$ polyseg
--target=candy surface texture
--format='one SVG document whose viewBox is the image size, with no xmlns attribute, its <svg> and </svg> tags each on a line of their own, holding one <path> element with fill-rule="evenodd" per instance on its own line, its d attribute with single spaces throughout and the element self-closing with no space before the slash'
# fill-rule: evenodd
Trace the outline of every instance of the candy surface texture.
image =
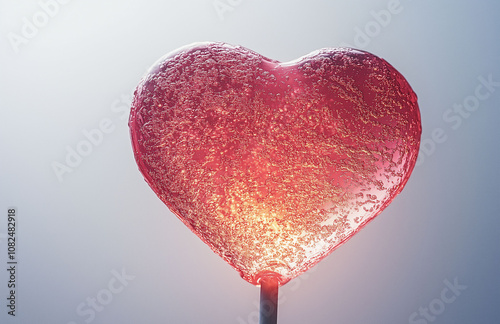
<svg viewBox="0 0 500 324">
<path fill-rule="evenodd" d="M 245 280 L 257 286 L 260 277 L 267 274 L 277 275 L 282 285 L 307 270 L 352 236 L 381 212 L 404 187 L 415 164 L 419 148 L 421 128 L 417 97 L 404 77 L 384 60 L 366 52 L 350 49 L 323 49 L 286 64 L 272 60 L 243 47 L 217 43 L 197 43 L 168 54 L 157 62 L 144 77 L 136 89 L 129 122 L 135 159 L 146 181 L 172 212 L 219 255 L 238 271 Z"/>
</svg>

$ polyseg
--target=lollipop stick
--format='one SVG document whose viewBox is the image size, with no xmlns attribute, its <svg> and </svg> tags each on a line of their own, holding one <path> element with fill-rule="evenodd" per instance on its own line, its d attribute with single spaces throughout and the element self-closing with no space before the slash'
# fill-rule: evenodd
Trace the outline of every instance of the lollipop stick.
<svg viewBox="0 0 500 324">
<path fill-rule="evenodd" d="M 262 277 L 260 284 L 261 284 L 260 301 L 260 324 L 277 324 L 277 319 L 278 295 L 279 283 L 277 277 L 272 276 Z"/>
</svg>

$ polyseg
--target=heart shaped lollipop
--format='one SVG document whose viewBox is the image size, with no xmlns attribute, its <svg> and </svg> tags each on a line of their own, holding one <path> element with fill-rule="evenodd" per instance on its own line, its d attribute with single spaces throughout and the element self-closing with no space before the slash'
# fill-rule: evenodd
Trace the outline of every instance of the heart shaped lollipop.
<svg viewBox="0 0 500 324">
<path fill-rule="evenodd" d="M 416 96 L 403 76 L 384 60 L 366 52 L 350 49 L 322 49 L 292 62 L 282 63 L 264 57 L 246 48 L 219 43 L 196 43 L 166 55 L 151 68 L 136 89 L 129 122 L 135 158 L 146 181 L 170 210 L 219 255 L 238 271 L 245 280 L 257 286 L 262 275 L 274 274 L 282 285 L 314 265 L 351 237 L 385 208 L 404 187 L 416 162 L 421 132 L 420 116 Z"/>
</svg>

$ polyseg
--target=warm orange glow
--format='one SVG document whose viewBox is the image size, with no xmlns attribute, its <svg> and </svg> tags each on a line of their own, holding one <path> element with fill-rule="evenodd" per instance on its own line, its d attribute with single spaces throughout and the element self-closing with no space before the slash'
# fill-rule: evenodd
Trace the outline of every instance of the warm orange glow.
<svg viewBox="0 0 500 324">
<path fill-rule="evenodd" d="M 240 272 L 243 278 L 254 285 L 263 274 L 274 273 L 282 285 L 314 265 L 353 235 L 383 210 L 403 188 L 415 164 L 420 140 L 421 127 L 416 95 L 403 77 L 385 61 L 366 52 L 328 49 L 316 52 L 299 60 L 285 64 L 270 60 L 245 48 L 213 43 L 204 43 L 185 48 L 166 56 L 155 65 L 137 87 L 130 118 L 131 135 L 136 160 L 146 180 L 162 201 L 214 251 Z"/>
</svg>

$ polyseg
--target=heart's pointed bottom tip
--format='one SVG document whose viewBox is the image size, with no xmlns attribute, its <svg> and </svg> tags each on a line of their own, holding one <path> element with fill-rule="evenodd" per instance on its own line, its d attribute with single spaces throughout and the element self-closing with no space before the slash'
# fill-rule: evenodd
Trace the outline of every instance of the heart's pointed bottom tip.
<svg viewBox="0 0 500 324">
<path fill-rule="evenodd" d="M 264 271 L 260 272 L 255 276 L 252 284 L 253 284 L 258 287 L 260 287 L 263 281 L 276 281 L 277 286 L 281 286 L 283 285 L 289 281 L 289 279 L 287 279 L 282 275 L 276 272 L 272 271 Z"/>
</svg>

